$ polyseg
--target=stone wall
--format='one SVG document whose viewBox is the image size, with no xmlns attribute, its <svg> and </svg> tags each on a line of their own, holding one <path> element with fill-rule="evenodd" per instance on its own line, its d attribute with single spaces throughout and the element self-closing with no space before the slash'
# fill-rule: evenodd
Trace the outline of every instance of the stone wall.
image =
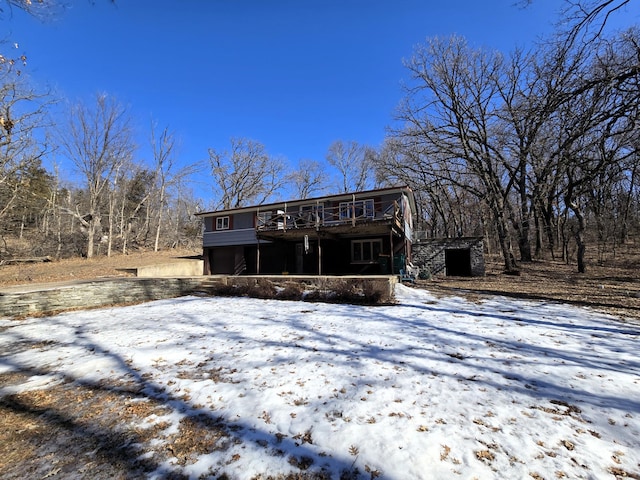
<svg viewBox="0 0 640 480">
<path fill-rule="evenodd" d="M 204 260 L 189 259 L 189 260 L 174 261 L 170 263 L 146 265 L 146 266 L 135 267 L 135 276 L 140 277 L 152 278 L 163 277 L 182 277 L 202 275 L 204 270 Z"/>
<path fill-rule="evenodd" d="M 190 294 L 198 290 L 202 284 L 202 278 L 130 278 L 104 279 L 90 281 L 64 282 L 31 286 L 12 287 L 0 293 L 0 316 L 21 317 L 31 315 L 52 313 L 69 310 L 97 307 L 118 304 L 126 304 L 177 297 Z"/>
<path fill-rule="evenodd" d="M 211 294 L 221 285 L 253 285 L 263 280 L 267 280 L 277 286 L 285 286 L 290 282 L 300 283 L 304 289 L 342 289 L 345 282 L 355 282 L 361 286 L 366 284 L 369 290 L 382 292 L 382 302 L 392 298 L 397 276 L 338 277 L 316 276 L 199 276 L 191 277 L 167 278 L 146 278 L 134 277 L 108 278 L 89 281 L 61 282 L 47 284 L 6 287 L 0 291 L 0 317 L 22 317 L 55 313 L 64 311 L 124 304 L 131 304 L 195 294 Z"/>
<path fill-rule="evenodd" d="M 484 250 L 483 239 L 478 237 L 463 237 L 461 238 L 439 239 L 424 239 L 417 242 L 412 245 L 412 263 L 432 276 L 440 276 L 447 275 L 446 254 L 447 250 L 464 250 L 468 249 L 470 253 L 470 276 L 485 276 Z"/>
</svg>

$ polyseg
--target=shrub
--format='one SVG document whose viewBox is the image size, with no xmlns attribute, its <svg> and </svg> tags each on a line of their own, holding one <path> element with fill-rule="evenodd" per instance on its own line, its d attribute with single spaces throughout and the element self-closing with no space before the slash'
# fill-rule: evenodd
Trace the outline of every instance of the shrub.
<svg viewBox="0 0 640 480">
<path fill-rule="evenodd" d="M 259 279 L 256 283 L 248 288 L 248 295 L 255 298 L 268 299 L 275 298 L 277 294 L 277 290 L 273 283 L 268 280 L 264 279 Z"/>
<path fill-rule="evenodd" d="M 223 296 L 247 296 L 249 289 L 247 285 L 217 285 L 212 289 L 212 293 L 216 295 Z"/>
<path fill-rule="evenodd" d="M 304 288 L 302 284 L 294 282 L 287 282 L 283 288 L 276 293 L 276 298 L 284 300 L 302 300 L 304 292 Z"/>
<path fill-rule="evenodd" d="M 233 285 L 220 285 L 213 288 L 210 292 L 215 295 L 226 296 L 247 296 L 264 299 L 273 299 L 314 302 L 348 303 L 368 305 L 385 304 L 391 303 L 393 299 L 390 294 L 387 280 L 338 279 L 332 282 L 320 281 L 314 285 L 306 285 L 301 283 L 289 281 L 279 288 L 272 282 L 266 279 L 259 279 L 256 283 L 252 279 L 244 278 Z"/>
</svg>

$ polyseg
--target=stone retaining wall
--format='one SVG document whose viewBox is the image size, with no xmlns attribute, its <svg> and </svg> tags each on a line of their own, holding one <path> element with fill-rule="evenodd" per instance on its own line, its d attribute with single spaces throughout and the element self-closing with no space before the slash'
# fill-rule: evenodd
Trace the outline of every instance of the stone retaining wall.
<svg viewBox="0 0 640 480">
<path fill-rule="evenodd" d="M 181 259 L 168 263 L 158 264 L 154 264 L 136 267 L 117 269 L 132 274 L 137 277 L 153 278 L 164 277 L 184 277 L 199 276 L 203 274 L 204 268 L 204 261 L 199 259 Z"/>
<path fill-rule="evenodd" d="M 93 281 L 66 283 L 55 283 L 38 286 L 26 286 L 21 290 L 16 291 L 15 287 L 5 292 L 0 292 L 0 316 L 20 317 L 31 315 L 52 313 L 69 310 L 98 307 L 107 305 L 137 303 L 147 301 L 178 297 L 191 294 L 199 289 L 202 283 L 202 277 L 191 278 L 132 278 L 102 279 Z"/>
<path fill-rule="evenodd" d="M 100 279 L 91 281 L 64 282 L 36 285 L 25 285 L 5 288 L 0 293 L 0 317 L 23 317 L 33 315 L 50 314 L 63 311 L 122 304 L 131 304 L 195 294 L 210 293 L 219 285 L 252 285 L 264 279 L 278 285 L 293 282 L 303 284 L 305 288 L 327 289 L 338 288 L 346 282 L 356 282 L 361 285 L 365 284 L 384 293 L 385 297 L 392 298 L 397 277 L 393 276 L 348 277 L 304 276 L 197 276 L 174 278 L 149 278 L 129 277 Z"/>
</svg>

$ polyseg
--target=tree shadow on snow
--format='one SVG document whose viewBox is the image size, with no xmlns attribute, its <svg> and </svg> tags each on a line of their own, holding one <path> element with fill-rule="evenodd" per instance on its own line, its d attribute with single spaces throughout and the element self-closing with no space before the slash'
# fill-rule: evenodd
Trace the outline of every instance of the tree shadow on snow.
<svg viewBox="0 0 640 480">
<path fill-rule="evenodd" d="M 82 326 L 77 326 L 72 346 L 45 340 L 14 336 L 14 348 L 0 356 L 0 366 L 10 373 L 0 374 L 0 424 L 7 430 L 7 422 L 32 425 L 35 430 L 27 435 L 17 434 L 9 437 L 16 445 L 7 445 L 9 449 L 21 447 L 27 454 L 22 457 L 22 462 L 0 463 L 0 475 L 4 478 L 43 477 L 57 475 L 91 478 L 139 478 L 143 476 L 166 479 L 184 479 L 193 477 L 188 471 L 203 455 L 216 454 L 219 460 L 205 473 L 200 472 L 196 477 L 227 479 L 226 466 L 243 460 L 228 452 L 233 445 L 260 451 L 282 465 L 281 470 L 290 472 L 273 477 L 254 477 L 305 480 L 331 479 L 331 472 L 341 472 L 341 479 L 354 480 L 361 477 L 350 461 L 320 455 L 310 448 L 310 438 L 295 439 L 261 430 L 247 424 L 241 419 L 227 419 L 219 412 L 193 404 L 186 398 L 181 398 L 153 381 L 150 375 L 140 373 L 125 360 L 87 337 Z M 13 355 L 29 349 L 54 349 L 69 346 L 78 347 L 97 356 L 110 359 L 117 364 L 119 374 L 112 380 L 91 381 L 75 378 L 52 366 L 28 366 L 12 360 Z M 14 381 L 55 376 L 54 385 L 18 393 L 12 392 Z M 177 432 L 169 433 L 152 425 L 140 428 L 148 413 L 163 426 L 163 416 L 179 415 L 181 419 Z M 167 439 L 160 446 L 151 444 L 158 440 Z M 56 324 L 56 316 L 45 320 Z M 57 400 L 51 398 L 57 395 L 64 398 Z M 134 414 L 141 409 L 142 417 Z M 151 403 L 148 409 L 139 408 Z"/>
</svg>

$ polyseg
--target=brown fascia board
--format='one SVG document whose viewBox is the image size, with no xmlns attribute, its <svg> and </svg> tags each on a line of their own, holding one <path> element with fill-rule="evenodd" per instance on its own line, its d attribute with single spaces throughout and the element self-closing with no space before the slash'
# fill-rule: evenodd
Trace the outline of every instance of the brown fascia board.
<svg viewBox="0 0 640 480">
<path fill-rule="evenodd" d="M 305 199 L 298 199 L 267 204 L 258 205 L 213 211 L 196 213 L 195 216 L 199 216 L 203 217 L 214 216 L 227 215 L 263 209 L 270 210 L 280 207 L 306 205 L 316 202 L 332 200 L 347 200 L 355 196 L 359 197 L 385 193 L 389 193 L 395 191 L 402 192 L 410 192 L 409 198 L 413 212 L 415 213 L 415 201 L 412 190 L 407 186 L 401 186 L 399 187 L 389 187 L 371 190 L 345 193 Z"/>
</svg>

